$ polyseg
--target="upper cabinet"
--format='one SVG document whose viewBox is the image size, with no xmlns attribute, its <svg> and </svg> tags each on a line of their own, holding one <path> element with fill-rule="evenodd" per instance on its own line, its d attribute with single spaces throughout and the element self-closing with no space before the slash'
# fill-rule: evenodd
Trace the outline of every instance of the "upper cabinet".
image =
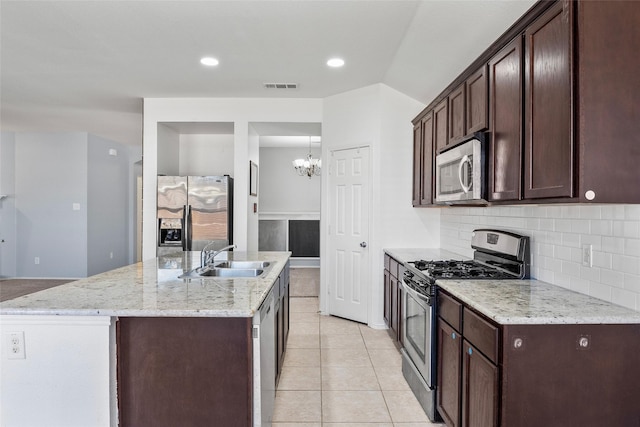
<svg viewBox="0 0 640 427">
<path fill-rule="evenodd" d="M 467 79 L 465 83 L 466 93 L 466 133 L 471 134 L 477 132 L 486 130 L 488 126 L 488 73 L 486 65 L 483 65 Z"/>
<path fill-rule="evenodd" d="M 446 149 L 449 143 L 448 120 L 449 118 L 448 99 L 446 98 L 436 105 L 433 111 L 433 136 L 435 148 L 438 153 Z"/>
<path fill-rule="evenodd" d="M 424 132 L 422 119 L 432 114 L 432 156 L 436 155 L 467 139 L 476 132 L 487 131 L 486 162 L 487 192 L 489 204 L 580 202 L 640 204 L 640 167 L 640 156 L 638 107 L 640 96 L 640 56 L 636 52 L 640 42 L 640 2 L 583 0 L 577 1 L 539 1 L 443 91 L 413 122 L 420 123 L 421 139 Z M 423 188 L 432 188 L 423 180 L 433 174 L 433 159 L 425 160 L 426 153 L 423 149 L 419 163 L 414 161 L 414 168 L 429 166 L 430 171 L 417 171 Z"/>
<path fill-rule="evenodd" d="M 432 177 L 434 168 L 433 162 L 434 158 L 433 152 L 434 148 L 433 139 L 434 132 L 433 123 L 433 112 L 430 112 L 414 125 L 414 146 L 413 189 L 413 207 L 433 205 L 433 181 Z"/>
<path fill-rule="evenodd" d="M 517 37 L 490 60 L 489 64 L 490 84 L 490 121 L 491 135 L 488 152 L 488 192 L 490 201 L 509 200 L 519 200 L 521 191 L 522 115 L 522 80 L 521 65 L 522 61 L 521 46 L 522 42 L 521 38 Z"/>
<path fill-rule="evenodd" d="M 527 28 L 524 34 L 525 49 L 524 64 L 525 98 L 524 179 L 524 199 L 560 197 L 572 197 L 574 193 L 574 174 L 573 105 L 572 40 L 571 33 L 573 13 L 570 2 L 560 2 L 552 7 Z"/>
</svg>

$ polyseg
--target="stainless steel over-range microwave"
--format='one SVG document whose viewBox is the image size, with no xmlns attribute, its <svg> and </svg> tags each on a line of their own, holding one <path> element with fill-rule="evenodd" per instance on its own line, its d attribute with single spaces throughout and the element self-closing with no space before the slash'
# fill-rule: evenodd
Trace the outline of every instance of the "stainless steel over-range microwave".
<svg viewBox="0 0 640 427">
<path fill-rule="evenodd" d="M 437 155 L 435 162 L 435 173 L 436 177 L 435 192 L 435 202 L 441 204 L 486 204 L 485 151 L 485 143 L 476 137 L 463 143 Z"/>
</svg>

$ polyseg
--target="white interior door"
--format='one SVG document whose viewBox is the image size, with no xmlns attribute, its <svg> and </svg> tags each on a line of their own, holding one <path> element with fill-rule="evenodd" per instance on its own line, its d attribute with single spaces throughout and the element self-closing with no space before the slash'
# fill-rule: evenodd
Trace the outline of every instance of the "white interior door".
<svg viewBox="0 0 640 427">
<path fill-rule="evenodd" d="M 365 323 L 368 321 L 368 304 L 371 285 L 370 276 L 370 260 L 368 247 L 370 186 L 369 167 L 369 147 L 332 151 L 331 156 L 331 164 L 329 180 L 330 196 L 329 210 L 330 214 L 328 247 L 329 251 L 328 309 L 329 314 Z"/>
</svg>

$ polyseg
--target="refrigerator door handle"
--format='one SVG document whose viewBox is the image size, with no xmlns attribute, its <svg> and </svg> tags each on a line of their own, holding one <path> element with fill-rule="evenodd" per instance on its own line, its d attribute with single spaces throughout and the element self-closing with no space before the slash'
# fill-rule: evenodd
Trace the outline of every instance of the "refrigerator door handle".
<svg viewBox="0 0 640 427">
<path fill-rule="evenodd" d="M 187 251 L 191 249 L 190 247 L 191 237 L 191 216 L 190 205 L 184 205 L 183 208 L 184 229 L 183 232 L 183 251 Z"/>
</svg>

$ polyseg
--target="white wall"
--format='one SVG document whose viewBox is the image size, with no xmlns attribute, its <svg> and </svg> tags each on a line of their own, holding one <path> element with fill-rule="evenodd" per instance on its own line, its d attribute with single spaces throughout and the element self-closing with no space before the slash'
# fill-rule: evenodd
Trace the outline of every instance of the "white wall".
<svg viewBox="0 0 640 427">
<path fill-rule="evenodd" d="M 126 265 L 130 260 L 130 239 L 134 212 L 129 205 L 132 189 L 133 165 L 130 161 L 130 150 L 117 143 L 82 132 L 62 133 L 2 132 L 1 157 L 1 189 L 12 196 L 0 202 L 0 234 L 6 241 L 1 247 L 0 275 L 9 277 L 78 278 Z M 107 154 L 110 148 L 117 149 L 116 157 Z M 40 264 L 34 263 L 37 256 Z"/>
<path fill-rule="evenodd" d="M 371 276 L 369 325 L 378 328 L 384 328 L 383 311 L 383 248 L 388 247 L 437 247 L 439 243 L 439 212 L 435 210 L 414 209 L 411 205 L 412 165 L 412 143 L 413 127 L 410 120 L 421 111 L 424 105 L 382 84 L 378 84 L 326 98 L 324 103 L 322 159 L 329 159 L 331 150 L 367 145 L 371 147 L 372 195 L 369 251 Z M 322 175 L 322 200 L 326 201 L 334 196 L 328 186 L 328 175 Z M 328 255 L 326 242 L 321 243 L 321 269 L 326 272 Z M 320 294 L 326 296 L 328 273 L 322 275 Z M 321 235 L 328 235 L 327 221 L 321 221 Z M 326 204 L 322 206 L 322 217 L 327 219 L 329 214 Z M 326 312 L 326 306 L 321 298 L 321 310 Z"/>
<path fill-rule="evenodd" d="M 234 139 L 233 135 L 223 135 L 211 134 L 207 135 L 197 134 L 182 134 L 179 138 L 179 175 L 184 176 L 192 176 L 229 175 L 233 177 L 234 167 Z"/>
<path fill-rule="evenodd" d="M 442 209 L 442 248 L 465 255 L 471 256 L 470 243 L 472 229 L 488 227 L 515 231 L 531 237 L 532 257 L 531 277 L 640 311 L 640 205 L 580 205 L 564 206 L 549 205 L 545 206 L 470 208 L 454 208 Z M 583 244 L 591 244 L 593 248 L 593 267 L 582 266 L 581 259 Z"/>
<path fill-rule="evenodd" d="M 0 201 L 0 277 L 15 277 L 16 273 L 16 252 L 17 248 L 16 229 L 15 192 L 15 140 L 14 133 L 8 132 L 2 132 L 0 135 L 0 194 L 8 196 Z"/>
<path fill-rule="evenodd" d="M 106 427 L 111 425 L 110 391 L 111 387 L 110 368 L 110 318 L 98 316 L 71 317 L 67 316 L 3 316 L 0 325 L 0 351 L 2 359 L 0 366 L 0 425 L 16 427 L 29 426 Z M 25 359 L 9 359 L 5 333 L 18 331 L 24 332 Z"/>
<path fill-rule="evenodd" d="M 158 164 L 159 160 L 159 123 L 168 122 L 234 122 L 234 168 L 233 173 L 235 189 L 234 196 L 234 241 L 240 250 L 257 247 L 257 217 L 249 213 L 254 201 L 248 196 L 249 174 L 249 159 L 258 163 L 258 148 L 257 137 L 250 137 L 249 123 L 254 122 L 322 122 L 322 99 L 222 98 L 146 98 L 144 102 L 143 145 L 144 164 L 143 179 L 144 194 L 143 201 L 143 259 L 155 258 L 156 252 L 156 201 Z"/>
<path fill-rule="evenodd" d="M 156 171 L 156 175 L 180 176 L 180 134 L 175 130 L 169 126 L 157 123 L 157 139 L 158 152 L 157 159 L 154 159 L 154 167 Z M 144 167 L 149 167 L 146 161 Z"/>
<path fill-rule="evenodd" d="M 78 278 L 87 276 L 87 133 L 19 133 L 15 134 L 16 148 L 15 186 L 17 225 L 17 261 L 16 272 L 18 277 L 45 277 Z M 72 209 L 74 204 L 79 204 L 79 210 Z M 39 264 L 35 264 L 35 257 L 39 257 Z"/>
<path fill-rule="evenodd" d="M 87 217 L 87 275 L 89 276 L 129 264 L 129 237 L 133 236 L 128 228 L 130 215 L 129 208 L 129 194 L 131 190 L 129 175 L 129 154 L 123 145 L 90 134 L 88 138 Z M 115 150 L 116 155 L 110 154 L 110 150 Z"/>
<path fill-rule="evenodd" d="M 309 151 L 307 147 L 289 148 L 260 148 L 259 194 L 260 202 L 259 210 L 262 214 L 295 213 L 304 213 L 320 215 L 321 187 L 321 177 L 315 176 L 310 178 L 299 176 L 292 166 L 292 161 L 299 158 L 306 158 Z M 314 158 L 321 158 L 321 149 L 315 148 L 311 150 Z"/>
</svg>

